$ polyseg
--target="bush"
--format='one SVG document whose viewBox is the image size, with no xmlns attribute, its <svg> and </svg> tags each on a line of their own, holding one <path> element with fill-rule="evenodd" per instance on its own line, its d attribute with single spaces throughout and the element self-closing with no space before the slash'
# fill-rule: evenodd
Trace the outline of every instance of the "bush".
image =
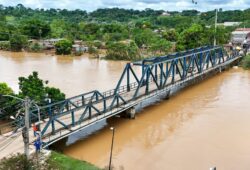
<svg viewBox="0 0 250 170">
<path fill-rule="evenodd" d="M 242 65 L 244 69 L 250 69 L 250 55 L 248 55 L 244 57 L 242 61 Z"/>
<path fill-rule="evenodd" d="M 99 49 L 103 47 L 102 42 L 100 41 L 94 41 L 93 44 L 95 47 Z"/>
<path fill-rule="evenodd" d="M 68 40 L 64 39 L 66 40 L 61 40 L 56 43 L 55 46 L 56 50 L 56 54 L 61 55 L 66 55 L 71 54 L 72 46 L 72 42 Z"/>
<path fill-rule="evenodd" d="M 43 47 L 39 44 L 37 43 L 33 43 L 29 46 L 29 50 L 33 52 L 38 52 L 42 51 Z"/>
<path fill-rule="evenodd" d="M 96 54 L 97 52 L 97 51 L 96 47 L 95 47 L 91 45 L 92 46 L 89 46 L 88 52 L 91 54 Z"/>
<path fill-rule="evenodd" d="M 12 35 L 10 39 L 10 49 L 13 51 L 20 51 L 25 47 L 26 47 L 28 43 L 27 38 L 26 36 L 20 35 Z"/>
<path fill-rule="evenodd" d="M 108 43 L 107 49 L 107 53 L 106 57 L 107 59 L 116 60 L 135 60 L 140 59 L 141 56 L 140 55 L 139 49 L 135 43 L 136 42 L 130 42 L 129 44 L 118 42 L 116 43 Z"/>
<path fill-rule="evenodd" d="M 4 42 L 0 42 L 0 50 L 8 50 L 6 51 L 10 50 L 10 42 L 8 41 L 2 41 Z"/>
<path fill-rule="evenodd" d="M 33 163 L 31 161 L 27 160 L 26 156 L 22 154 L 16 154 L 18 155 L 13 155 L 9 158 L 3 158 L 0 162 L 0 170 L 30 170 L 34 169 L 33 167 Z"/>
<path fill-rule="evenodd" d="M 73 53 L 75 54 L 74 55 L 76 56 L 80 56 L 84 53 L 81 51 L 77 51 Z"/>
</svg>

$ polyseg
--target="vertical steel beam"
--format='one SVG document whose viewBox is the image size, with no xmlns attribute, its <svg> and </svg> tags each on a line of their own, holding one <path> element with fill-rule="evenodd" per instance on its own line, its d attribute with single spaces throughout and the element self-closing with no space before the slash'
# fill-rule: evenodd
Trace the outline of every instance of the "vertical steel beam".
<svg viewBox="0 0 250 170">
<path fill-rule="evenodd" d="M 131 64 L 127 63 L 129 64 L 126 64 L 125 68 L 120 78 L 116 87 L 114 91 L 114 94 L 118 94 L 117 93 L 123 80 L 126 73 L 126 70 L 129 69 L 129 65 Z"/>
<path fill-rule="evenodd" d="M 84 96 L 83 94 L 81 98 L 82 100 L 82 106 L 85 105 L 85 101 Z"/>
<path fill-rule="evenodd" d="M 71 114 L 72 122 L 72 126 L 76 125 L 75 124 L 75 118 L 74 111 L 72 111 Z"/>
<path fill-rule="evenodd" d="M 146 71 L 146 85 L 145 94 L 148 94 L 149 88 L 149 83 L 150 73 L 150 69 L 149 67 Z"/>
<path fill-rule="evenodd" d="M 184 80 L 186 78 L 186 74 L 187 70 L 186 71 L 187 67 L 187 57 L 184 57 L 183 60 L 183 71 L 182 76 L 183 74 L 182 79 Z"/>
<path fill-rule="evenodd" d="M 158 81 L 158 64 L 156 64 L 155 67 L 155 75 L 154 73 L 156 81 Z"/>
<path fill-rule="evenodd" d="M 92 116 L 92 113 L 91 106 L 88 106 L 89 116 L 89 120 Z"/>
<path fill-rule="evenodd" d="M 172 83 L 174 83 L 176 71 L 176 60 L 172 60 L 174 61 L 170 64 L 172 64 Z"/>
<path fill-rule="evenodd" d="M 130 90 L 130 69 L 128 67 L 127 72 L 127 92 L 131 91 Z"/>
<path fill-rule="evenodd" d="M 160 88 L 163 88 L 163 74 L 164 70 L 163 63 L 162 63 L 158 66 L 160 66 Z"/>
<path fill-rule="evenodd" d="M 52 111 L 51 106 L 47 109 L 49 109 L 48 113 L 49 111 L 49 118 L 51 121 L 52 134 L 55 134 L 55 126 L 54 117 Z"/>
</svg>

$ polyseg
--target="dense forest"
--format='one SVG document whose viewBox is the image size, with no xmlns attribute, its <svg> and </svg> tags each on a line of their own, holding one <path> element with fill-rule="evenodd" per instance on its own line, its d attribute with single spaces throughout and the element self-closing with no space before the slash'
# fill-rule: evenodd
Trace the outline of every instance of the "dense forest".
<svg viewBox="0 0 250 170">
<path fill-rule="evenodd" d="M 210 11 L 202 13 L 196 10 L 187 10 L 180 12 L 175 11 L 167 12 L 160 10 L 147 9 L 140 11 L 139 10 L 114 8 L 110 9 L 99 9 L 89 13 L 83 10 L 49 9 L 33 9 L 24 7 L 21 3 L 14 7 L 5 7 L 0 4 L 0 48 L 8 50 L 17 51 L 26 48 L 35 51 L 40 49 L 39 45 L 35 44 L 28 44 L 28 40 L 33 39 L 39 40 L 53 38 L 62 38 L 67 39 L 56 46 L 61 48 L 67 47 L 66 53 L 70 53 L 71 49 L 66 46 L 71 46 L 74 40 L 81 40 L 87 44 L 93 53 L 97 53 L 98 49 L 105 49 L 107 52 L 107 58 L 113 59 L 120 58 L 118 59 L 132 60 L 153 55 L 161 55 L 176 50 L 178 51 L 193 48 L 204 45 L 211 45 L 215 36 L 219 44 L 226 44 L 230 38 L 230 32 L 235 28 L 229 27 L 221 27 L 215 32 L 214 27 L 215 11 Z M 238 10 L 232 11 L 223 11 L 221 8 L 218 13 L 218 22 L 233 21 L 239 21 L 246 26 L 250 25 L 250 9 L 242 11 Z M 59 53 L 64 54 L 62 50 Z"/>
</svg>

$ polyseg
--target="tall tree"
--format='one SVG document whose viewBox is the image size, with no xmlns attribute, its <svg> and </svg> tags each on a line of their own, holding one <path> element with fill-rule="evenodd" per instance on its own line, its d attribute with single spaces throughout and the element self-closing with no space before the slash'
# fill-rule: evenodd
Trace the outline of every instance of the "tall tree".
<svg viewBox="0 0 250 170">
<path fill-rule="evenodd" d="M 48 23 L 42 20 L 36 19 L 37 18 L 33 18 L 23 21 L 22 25 L 23 25 L 22 29 L 24 34 L 29 36 L 34 39 L 39 39 L 47 36 L 50 32 L 50 27 Z"/>
<path fill-rule="evenodd" d="M 38 103 L 39 105 L 43 105 L 46 104 L 45 99 L 49 96 L 53 102 L 54 102 L 66 99 L 65 98 L 65 94 L 60 91 L 59 89 L 51 87 L 47 87 L 44 85 L 48 84 L 48 81 L 44 81 L 38 77 L 38 72 L 33 72 L 33 73 L 26 78 L 27 77 L 19 77 L 19 90 L 20 88 L 19 96 L 23 98 L 27 96 Z"/>
<path fill-rule="evenodd" d="M 60 55 L 64 55 L 71 54 L 72 44 L 72 42 L 68 40 L 65 39 L 58 41 L 55 45 L 56 50 L 56 54 Z"/>
<path fill-rule="evenodd" d="M 210 33 L 204 26 L 197 24 L 193 24 L 192 26 L 182 32 L 180 35 L 176 45 L 176 49 L 179 51 L 184 50 L 195 48 L 202 46 L 208 45 L 212 44 L 211 37 L 214 35 Z"/>
<path fill-rule="evenodd" d="M 27 42 L 28 44 L 27 37 L 23 35 L 13 34 L 12 36 L 11 34 L 10 43 L 10 47 L 12 51 L 21 51 L 25 46 L 26 48 Z"/>
</svg>

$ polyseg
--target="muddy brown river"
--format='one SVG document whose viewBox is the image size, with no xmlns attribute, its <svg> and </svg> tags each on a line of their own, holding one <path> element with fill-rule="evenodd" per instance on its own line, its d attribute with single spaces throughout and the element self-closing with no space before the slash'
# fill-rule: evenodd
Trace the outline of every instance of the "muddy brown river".
<svg viewBox="0 0 250 170">
<path fill-rule="evenodd" d="M 232 68 L 199 84 L 189 87 L 167 100 L 159 102 L 151 106 L 144 108 L 137 114 L 136 119 L 132 120 L 117 118 L 113 118 L 101 123 L 86 131 L 82 131 L 69 137 L 67 142 L 67 146 L 62 149 L 65 154 L 75 158 L 88 161 L 100 167 L 104 167 L 108 165 L 110 150 L 112 132 L 109 128 L 112 126 L 116 127 L 114 142 L 113 159 L 113 164 L 116 169 L 135 170 L 209 170 L 209 168 L 216 166 L 218 170 L 250 170 L 250 71 L 245 71 L 240 68 Z M 0 82 L 6 82 L 17 91 L 18 87 L 17 81 L 17 77 L 22 76 L 26 76 L 34 70 L 38 71 L 42 78 L 50 81 L 50 85 L 58 87 L 67 94 L 68 97 L 84 92 L 95 89 L 106 90 L 114 87 L 123 69 L 125 62 L 119 62 L 91 59 L 87 57 L 62 57 L 40 54 L 0 52 Z"/>
</svg>

